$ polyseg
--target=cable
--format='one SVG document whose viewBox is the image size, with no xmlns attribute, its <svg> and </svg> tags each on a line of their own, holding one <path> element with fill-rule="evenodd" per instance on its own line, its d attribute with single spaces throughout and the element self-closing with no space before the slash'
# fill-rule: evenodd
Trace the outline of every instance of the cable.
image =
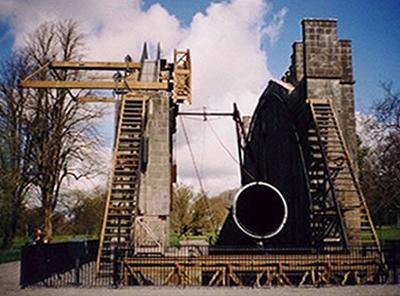
<svg viewBox="0 0 400 296">
<path fill-rule="evenodd" d="M 208 126 L 209 125 L 212 132 L 215 137 L 225 151 L 232 159 L 235 163 L 239 164 L 238 160 L 237 160 L 229 150 L 224 144 L 217 134 L 210 122 L 208 122 Z"/>
<path fill-rule="evenodd" d="M 187 133 L 186 130 L 182 117 L 180 117 L 180 122 L 181 122 L 184 135 L 190 154 L 194 168 L 196 176 L 198 180 L 200 188 L 202 194 L 205 194 L 205 192 L 203 184 L 201 180 L 201 177 L 195 160 L 194 155 L 192 148 L 190 144 L 189 138 Z"/>
<path fill-rule="evenodd" d="M 180 117 L 180 119 L 185 139 L 187 143 L 190 154 L 194 168 L 196 176 L 198 180 L 200 188 L 201 193 L 200 200 L 202 197 L 202 199 L 205 204 L 212 227 L 214 231 L 214 233 L 217 229 L 217 224 L 215 220 L 215 218 L 211 210 L 207 195 L 206 194 L 204 188 L 198 168 L 195 160 L 194 155 L 192 148 L 190 144 L 189 138 L 185 127 L 184 122 L 182 117 Z"/>
<path fill-rule="evenodd" d="M 194 116 L 190 115 L 184 115 L 178 114 L 179 116 L 184 117 L 187 119 L 194 121 L 202 121 L 204 122 L 205 120 L 202 118 L 198 118 Z M 206 121 L 211 121 L 226 119 L 226 117 L 216 117 L 210 118 L 208 116 Z"/>
<path fill-rule="evenodd" d="M 209 125 L 212 132 L 215 137 L 227 154 L 231 157 L 234 162 L 240 166 L 240 164 L 239 162 L 233 155 L 222 141 L 218 135 L 209 121 L 208 120 L 208 125 Z M 243 172 L 247 174 L 251 179 L 255 180 L 255 177 L 248 171 L 243 167 L 242 168 Z"/>
</svg>

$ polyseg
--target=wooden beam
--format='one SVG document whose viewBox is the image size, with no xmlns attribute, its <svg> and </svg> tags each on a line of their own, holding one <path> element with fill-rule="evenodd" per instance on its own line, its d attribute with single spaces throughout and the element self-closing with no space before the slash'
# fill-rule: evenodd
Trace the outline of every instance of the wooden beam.
<svg viewBox="0 0 400 296">
<path fill-rule="evenodd" d="M 65 89 L 107 89 L 111 90 L 115 89 L 140 90 L 164 90 L 168 89 L 168 83 L 160 82 L 150 82 L 126 81 L 126 83 L 122 81 L 118 83 L 111 81 L 59 81 L 37 80 L 22 80 L 21 83 L 21 87 L 26 88 L 35 88 L 39 89 L 42 88 Z"/>
<path fill-rule="evenodd" d="M 91 103 L 89 102 L 98 103 L 115 103 L 118 101 L 113 97 L 103 97 L 89 96 L 86 96 L 82 97 L 77 97 L 77 101 L 80 103 Z"/>
<path fill-rule="evenodd" d="M 185 116 L 201 116 L 205 117 L 210 116 L 226 116 L 233 117 L 234 115 L 234 113 L 224 112 L 178 112 L 178 115 Z"/>
<path fill-rule="evenodd" d="M 141 69 L 141 63 L 136 63 L 130 62 L 132 63 L 116 62 L 99 62 L 95 61 L 91 62 L 77 61 L 55 61 L 50 64 L 50 68 L 55 69 L 88 70 L 123 70 L 128 68 L 131 69 Z"/>
<path fill-rule="evenodd" d="M 29 80 L 31 78 L 35 75 L 39 73 L 50 65 L 50 62 L 48 62 L 42 66 L 26 77 L 25 80 Z"/>
</svg>

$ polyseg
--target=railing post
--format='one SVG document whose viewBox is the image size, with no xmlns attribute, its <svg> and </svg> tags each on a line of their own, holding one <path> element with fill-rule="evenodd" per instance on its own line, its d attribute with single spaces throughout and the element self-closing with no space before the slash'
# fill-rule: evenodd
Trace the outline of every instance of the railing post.
<svg viewBox="0 0 400 296">
<path fill-rule="evenodd" d="M 397 262 L 398 259 L 396 257 L 397 252 L 396 251 L 396 244 L 391 244 L 391 258 L 393 269 L 393 284 L 398 284 L 399 282 L 399 278 Z"/>
<path fill-rule="evenodd" d="M 121 252 L 119 246 L 117 245 L 114 250 L 113 267 L 113 285 L 112 283 L 113 288 L 117 288 L 120 286 L 121 282 Z"/>
<path fill-rule="evenodd" d="M 27 270 L 26 266 L 28 265 L 28 256 L 26 255 L 28 251 L 28 247 L 26 244 L 21 250 L 21 254 L 20 273 L 20 285 L 21 289 L 25 288 L 28 286 L 28 282 L 27 277 L 28 277 Z"/>
<path fill-rule="evenodd" d="M 79 286 L 80 284 L 80 258 L 78 255 L 75 259 L 75 273 L 74 271 L 75 277 L 74 282 L 75 286 Z"/>
</svg>

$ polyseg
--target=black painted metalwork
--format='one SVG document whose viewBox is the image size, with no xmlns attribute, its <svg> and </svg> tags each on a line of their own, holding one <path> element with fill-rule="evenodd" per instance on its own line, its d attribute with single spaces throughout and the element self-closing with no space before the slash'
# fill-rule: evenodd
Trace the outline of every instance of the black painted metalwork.
<svg viewBox="0 0 400 296">
<path fill-rule="evenodd" d="M 288 220 L 285 227 L 281 233 L 275 237 L 261 239 L 250 236 L 241 230 L 234 221 L 234 213 L 230 212 L 224 224 L 217 241 L 218 246 L 236 246 L 240 248 L 258 245 L 266 248 L 277 247 L 299 248 L 300 247 L 320 249 L 330 247 L 340 248 L 345 252 L 348 244 L 342 216 L 337 203 L 333 181 L 340 170 L 340 158 L 335 163 L 336 167 L 329 167 L 323 141 L 318 127 L 314 121 L 310 107 L 305 101 L 304 94 L 298 92 L 303 88 L 298 88 L 293 94 L 284 85 L 271 81 L 261 97 L 254 113 L 248 134 L 245 133 L 238 109 L 234 105 L 234 118 L 236 125 L 238 148 L 242 181 L 242 185 L 257 181 L 266 182 L 272 184 L 284 195 L 288 205 Z M 267 216 L 269 209 L 263 209 Z"/>
<path fill-rule="evenodd" d="M 23 249 L 21 261 L 21 287 L 35 286 L 44 287 L 115 287 L 136 285 L 149 286 L 171 285 L 176 286 L 246 286 L 257 287 L 281 285 L 302 286 L 313 286 L 358 284 L 387 283 L 398 284 L 399 264 L 398 248 L 399 242 L 386 242 L 382 249 L 388 261 L 389 270 L 382 268 L 376 247 L 350 248 L 348 254 L 342 254 L 341 249 L 329 247 L 317 251 L 313 248 L 281 249 L 268 249 L 252 248 L 242 249 L 240 254 L 233 254 L 236 250 L 229 248 L 218 248 L 206 246 L 190 245 L 169 248 L 166 252 L 167 256 L 152 256 L 135 253 L 133 249 L 115 249 L 111 268 L 107 274 L 96 272 L 95 261 L 98 241 L 89 241 L 27 246 Z"/>
</svg>

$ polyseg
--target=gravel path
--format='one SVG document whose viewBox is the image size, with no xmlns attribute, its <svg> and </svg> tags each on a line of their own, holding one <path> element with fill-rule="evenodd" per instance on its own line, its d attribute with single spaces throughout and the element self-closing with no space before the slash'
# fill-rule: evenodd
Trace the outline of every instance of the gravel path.
<svg viewBox="0 0 400 296">
<path fill-rule="evenodd" d="M 323 295 L 344 296 L 362 295 L 363 296 L 400 296 L 400 285 L 363 286 L 359 287 L 352 286 L 344 287 L 334 287 L 315 289 L 317 288 L 276 288 L 262 289 L 240 288 L 172 288 L 168 287 L 159 288 L 145 287 L 147 288 L 134 287 L 117 289 L 101 288 L 63 288 L 59 289 L 47 288 L 35 288 L 19 289 L 18 285 L 19 271 L 19 262 L 11 262 L 13 263 L 0 264 L 0 296 L 28 295 L 35 296 L 43 295 L 66 296 L 72 295 L 93 296 L 119 295 L 124 296 L 132 295 L 161 296 L 173 295 L 174 296 L 190 296 L 194 295 L 209 296 L 236 296 L 243 295 L 247 296 L 260 295 L 266 296 L 270 295 L 285 296 L 293 295 L 302 296 L 319 296 Z"/>
</svg>

